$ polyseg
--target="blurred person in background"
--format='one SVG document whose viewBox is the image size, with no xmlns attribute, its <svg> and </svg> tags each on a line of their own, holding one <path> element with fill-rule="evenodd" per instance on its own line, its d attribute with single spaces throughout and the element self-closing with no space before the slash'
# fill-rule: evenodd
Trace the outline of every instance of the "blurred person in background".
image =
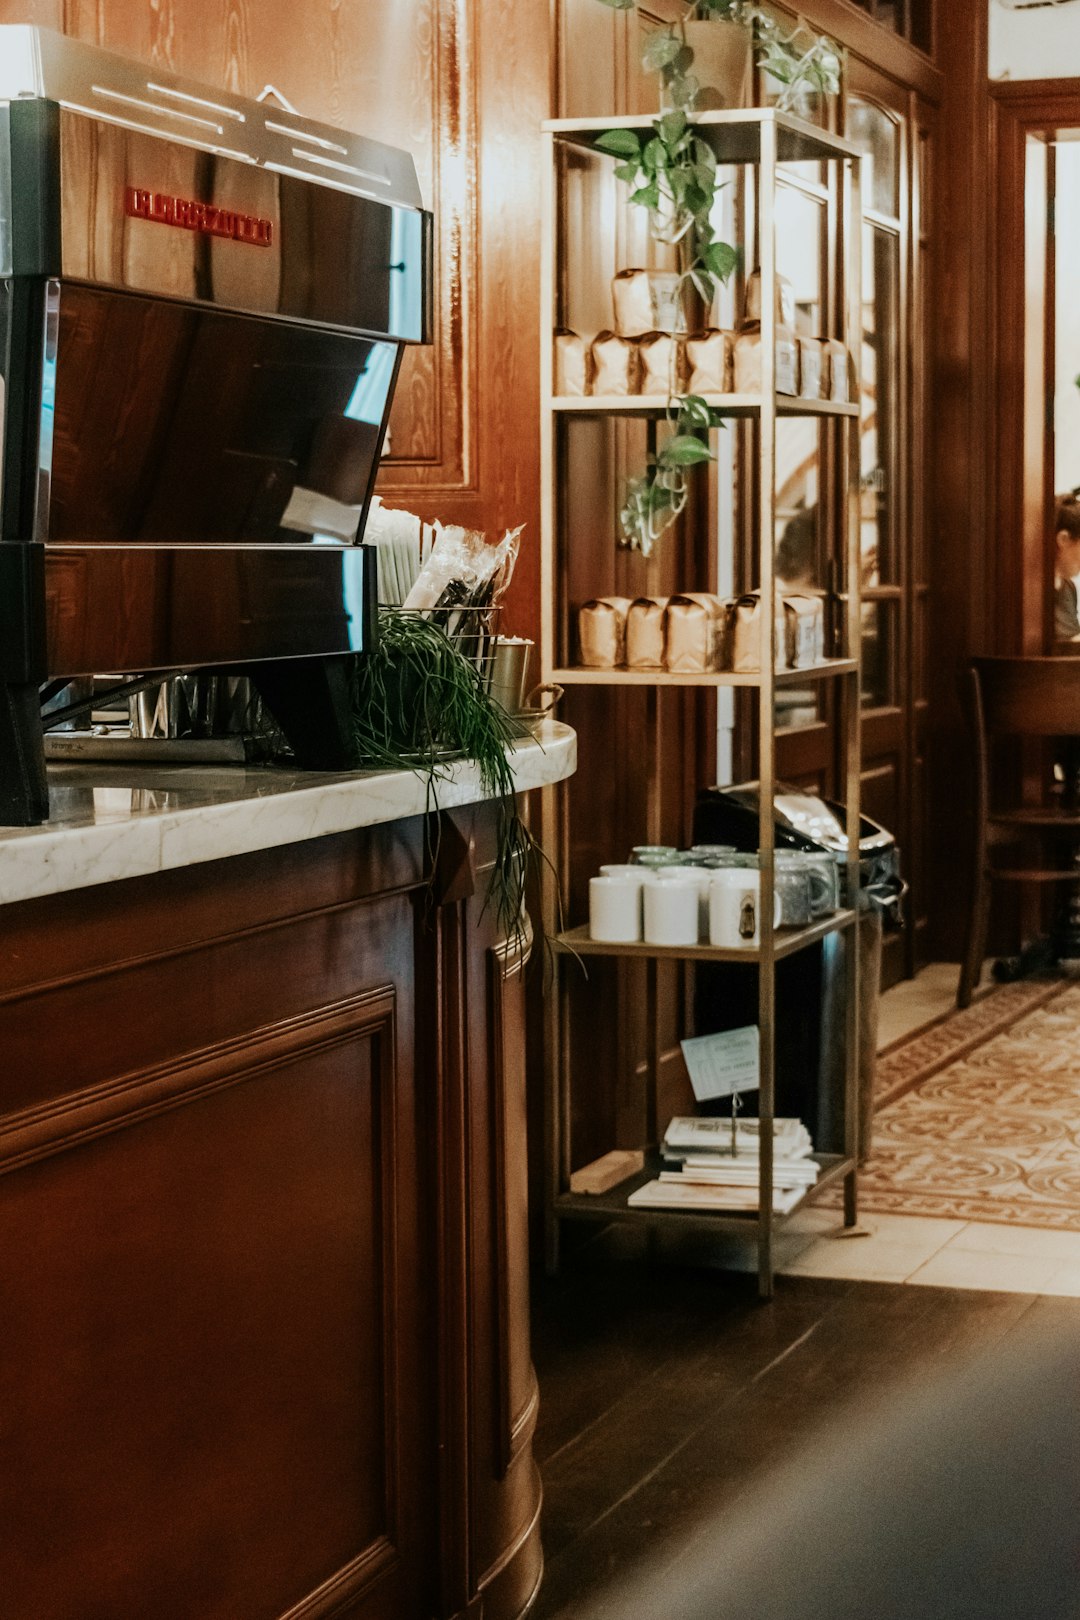
<svg viewBox="0 0 1080 1620">
<path fill-rule="evenodd" d="M 1078 613 L 1077 579 L 1080 574 L 1080 492 L 1075 490 L 1057 499 L 1055 518 L 1054 636 L 1057 641 L 1080 640 L 1080 617 Z"/>
</svg>

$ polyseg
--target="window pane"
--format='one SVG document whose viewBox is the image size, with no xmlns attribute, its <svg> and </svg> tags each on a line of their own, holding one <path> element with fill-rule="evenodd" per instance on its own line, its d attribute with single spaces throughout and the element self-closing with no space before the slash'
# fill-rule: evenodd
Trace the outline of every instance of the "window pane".
<svg viewBox="0 0 1080 1620">
<path fill-rule="evenodd" d="M 779 184 L 776 195 L 777 270 L 792 285 L 796 306 L 796 330 L 808 336 L 822 336 L 822 259 L 824 243 L 824 206 L 814 198 L 790 186 Z"/>
<path fill-rule="evenodd" d="M 899 212 L 900 158 L 899 130 L 897 123 L 875 104 L 852 97 L 848 106 L 848 136 L 864 153 L 863 176 L 863 207 L 896 218 Z"/>
<path fill-rule="evenodd" d="M 823 439 L 822 423 L 814 418 L 790 418 L 777 422 L 776 548 L 775 562 L 778 590 L 783 594 L 823 594 L 827 581 L 827 559 L 820 500 L 820 470 Z M 785 688 L 776 694 L 776 729 L 790 729 L 810 724 L 819 718 L 819 689 L 812 683 L 804 690 Z"/>
<path fill-rule="evenodd" d="M 812 725 L 820 719 L 819 699 L 821 685 L 812 683 L 802 690 L 787 687 L 781 688 L 776 697 L 775 712 L 775 730 L 780 731 Z"/>
<path fill-rule="evenodd" d="M 819 476 L 822 430 L 819 418 L 782 418 L 777 422 L 776 507 L 776 572 L 782 588 L 792 591 L 820 590 L 826 586 L 824 550 L 819 509 Z"/>
<path fill-rule="evenodd" d="M 873 708 L 888 706 L 894 702 L 895 684 L 894 674 L 899 602 L 894 601 L 864 603 L 862 610 L 862 700 L 864 707 Z"/>
<path fill-rule="evenodd" d="M 867 225 L 863 245 L 863 347 L 861 373 L 861 540 L 864 586 L 895 582 L 894 507 L 897 478 L 896 416 L 898 380 L 899 239 L 889 232 Z"/>
</svg>

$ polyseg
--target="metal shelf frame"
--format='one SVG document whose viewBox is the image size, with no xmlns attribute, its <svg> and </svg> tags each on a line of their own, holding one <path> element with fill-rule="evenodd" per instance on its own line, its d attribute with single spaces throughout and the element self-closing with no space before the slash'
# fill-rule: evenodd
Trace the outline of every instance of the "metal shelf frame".
<svg viewBox="0 0 1080 1620">
<path fill-rule="evenodd" d="M 568 874 L 568 783 L 544 790 L 544 828 L 557 872 L 545 887 L 545 923 L 557 946 L 545 1029 L 547 1196 L 545 1213 L 549 1270 L 557 1268 L 561 1221 L 635 1219 L 658 1225 L 742 1232 L 757 1241 L 759 1293 L 769 1299 L 774 1289 L 774 1233 L 786 1218 L 773 1214 L 772 1193 L 777 961 L 839 930 L 847 932 L 843 1153 L 819 1156 L 824 1172 L 808 1198 L 841 1180 L 846 1226 L 857 1221 L 859 993 L 856 916 L 849 911 L 796 935 L 766 931 L 756 952 L 720 952 L 704 946 L 669 953 L 644 946 L 607 947 L 588 940 L 586 928 L 558 934 L 559 897 Z M 566 618 L 562 590 L 558 436 L 577 414 L 664 415 L 667 401 L 639 397 L 566 399 L 553 395 L 553 336 L 559 325 L 559 146 L 565 142 L 593 148 L 597 134 L 609 128 L 650 129 L 650 117 L 551 120 L 543 126 L 545 158 L 541 214 L 541 660 L 543 681 L 597 687 L 643 686 L 649 689 L 649 842 L 662 841 L 657 773 L 660 722 L 658 692 L 663 686 L 751 687 L 757 690 L 760 810 L 759 833 L 763 916 L 772 914 L 775 875 L 775 705 L 778 690 L 826 677 L 839 682 L 844 721 L 848 895 L 859 889 L 861 604 L 859 483 L 860 430 L 858 394 L 851 404 L 803 400 L 776 393 L 777 183 L 781 164 L 807 160 L 839 165 L 830 236 L 842 301 L 842 337 L 856 362 L 861 352 L 861 153 L 851 142 L 773 109 L 707 113 L 693 120 L 712 143 L 722 164 L 754 165 L 762 311 L 761 397 L 719 395 L 709 401 L 728 414 L 758 421 L 756 464 L 747 469 L 756 488 L 759 585 L 764 602 L 775 593 L 776 422 L 784 415 L 837 416 L 844 521 L 844 657 L 807 670 L 777 671 L 774 614 L 762 613 L 762 671 L 752 674 L 668 675 L 664 672 L 562 668 L 556 645 Z M 661 1052 L 658 1030 L 658 963 L 672 956 L 685 961 L 756 960 L 759 966 L 760 1094 L 761 1138 L 758 1214 L 629 1209 L 625 1198 L 648 1173 L 600 1198 L 570 1195 L 572 1074 L 567 974 L 581 972 L 580 958 L 603 955 L 640 958 L 645 964 L 648 1041 L 645 1113 L 653 1150 L 662 1127 L 655 1114 Z"/>
</svg>

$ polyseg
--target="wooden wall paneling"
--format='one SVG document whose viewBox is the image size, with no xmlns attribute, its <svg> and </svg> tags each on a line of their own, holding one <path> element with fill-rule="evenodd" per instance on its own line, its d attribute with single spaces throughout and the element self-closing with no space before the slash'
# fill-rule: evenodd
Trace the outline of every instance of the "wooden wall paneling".
<svg viewBox="0 0 1080 1620">
<path fill-rule="evenodd" d="M 61 31 L 64 23 L 65 0 L 23 0 L 17 5 L 10 0 L 5 0 L 5 4 L 0 9 L 0 22 L 21 23 L 50 28 Z"/>
<path fill-rule="evenodd" d="M 926 960 L 931 901 L 927 863 L 929 805 L 927 791 L 926 749 L 929 706 L 928 668 L 929 630 L 928 538 L 933 520 L 933 489 L 929 470 L 935 440 L 933 387 L 930 373 L 933 313 L 931 276 L 934 229 L 932 182 L 936 109 L 917 95 L 912 95 L 910 115 L 913 140 L 911 254 L 912 265 L 911 352 L 924 356 L 924 363 L 913 367 L 912 382 L 911 502 L 910 615 L 906 654 L 910 668 L 909 750 L 910 772 L 908 806 L 909 844 L 907 861 L 911 884 L 910 919 L 912 936 L 907 948 L 907 968 L 914 973 Z"/>
<path fill-rule="evenodd" d="M 523 7 L 503 0 L 390 0 L 362 6 L 342 6 L 330 0 L 301 10 L 278 0 L 255 7 L 243 0 L 58 0 L 52 5 L 0 0 L 0 21 L 36 20 L 121 53 L 251 95 L 272 82 L 299 111 L 407 147 L 416 162 L 422 191 L 435 216 L 435 329 L 433 346 L 406 353 L 392 416 L 391 445 L 377 487 L 387 503 L 494 533 L 523 522 L 528 529 L 506 609 L 515 629 L 529 635 L 538 627 L 538 478 L 534 436 L 538 400 L 536 194 L 539 183 L 537 125 L 551 111 L 551 23 L 543 6 Z"/>
<path fill-rule="evenodd" d="M 938 66 L 944 74 L 945 92 L 940 107 L 933 172 L 934 203 L 933 304 L 935 447 L 929 470 L 934 489 L 935 511 L 929 551 L 929 670 L 928 762 L 931 828 L 928 887 L 934 898 L 930 950 L 938 960 L 959 959 L 968 897 L 965 873 L 973 803 L 973 779 L 962 763 L 970 757 L 970 741 L 960 702 L 960 678 L 971 656 L 995 649 L 994 610 L 999 597 L 999 525 L 990 496 L 994 361 L 992 339 L 988 193 L 990 181 L 987 9 L 982 0 L 961 0 L 938 9 Z"/>
<path fill-rule="evenodd" d="M 1038 656 L 1051 650 L 1053 614 L 1051 583 L 1054 576 L 1053 491 L 1053 459 L 1056 374 L 1055 315 L 1055 266 L 1053 218 L 1055 192 L 1056 148 L 1041 130 L 1035 138 L 1024 138 L 1024 212 L 1022 230 L 1024 277 L 1024 318 L 1022 481 L 1021 570 L 1019 602 L 1021 620 L 1020 643 L 1022 652 Z"/>
</svg>

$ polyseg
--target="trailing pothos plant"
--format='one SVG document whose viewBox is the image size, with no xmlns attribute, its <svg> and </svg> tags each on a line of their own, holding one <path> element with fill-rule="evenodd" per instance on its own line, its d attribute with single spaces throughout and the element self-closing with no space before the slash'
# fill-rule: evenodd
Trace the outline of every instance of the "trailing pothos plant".
<svg viewBox="0 0 1080 1620">
<path fill-rule="evenodd" d="M 630 129 L 613 129 L 598 136 L 597 148 L 617 158 L 616 178 L 631 186 L 630 201 L 648 212 L 652 237 L 676 250 L 680 269 L 679 305 L 688 284 L 693 287 L 708 308 L 719 286 L 728 280 L 739 262 L 738 249 L 716 237 L 712 219 L 717 192 L 717 161 L 711 145 L 697 133 L 684 111 L 674 108 L 659 116 L 647 138 Z M 713 459 L 707 436 L 720 419 L 699 396 L 680 396 L 672 385 L 667 403 L 671 434 L 666 443 L 649 458 L 643 475 L 629 482 L 619 520 L 625 542 L 648 557 L 661 534 L 681 512 L 687 500 L 686 468 Z"/>
<path fill-rule="evenodd" d="M 627 482 L 620 519 L 623 535 L 630 546 L 648 556 L 662 533 L 682 511 L 688 498 L 686 471 L 689 467 L 714 459 L 709 443 L 709 431 L 721 423 L 721 416 L 698 395 L 672 397 L 668 406 L 673 431 L 661 448 L 648 456 L 644 474 Z"/>
<path fill-rule="evenodd" d="M 643 44 L 643 65 L 660 76 L 662 109 L 648 137 L 626 128 L 606 131 L 596 141 L 598 149 L 617 158 L 616 177 L 630 187 L 630 202 L 647 210 L 653 239 L 676 249 L 681 276 L 679 296 L 691 285 L 707 307 L 740 262 L 737 248 L 717 238 L 712 220 L 718 188 L 716 153 L 696 128 L 691 119 L 702 87 L 692 71 L 694 54 L 686 35 L 686 22 L 711 19 L 736 23 L 752 34 L 758 66 L 785 85 L 778 104 L 789 108 L 808 89 L 835 94 L 840 84 L 840 53 L 830 40 L 813 36 L 800 26 L 786 34 L 770 14 L 750 0 L 694 0 L 676 24 L 649 32 Z M 619 519 L 626 544 L 649 555 L 657 539 L 682 511 L 687 499 L 686 467 L 712 459 L 708 433 L 722 418 L 698 396 L 680 396 L 672 386 L 667 405 L 672 437 L 648 460 L 644 474 L 629 482 Z M 634 10 L 637 0 L 601 0 L 616 10 Z"/>
<path fill-rule="evenodd" d="M 702 87 L 692 70 L 695 56 L 686 36 L 686 23 L 693 21 L 732 22 L 744 28 L 751 36 L 757 66 L 783 86 L 777 104 L 781 110 L 792 110 L 807 93 L 836 94 L 840 89 L 841 57 L 839 47 L 826 36 L 813 35 L 802 23 L 786 31 L 771 13 L 753 0 L 687 0 L 682 17 L 674 25 L 648 32 L 642 47 L 642 62 L 646 70 L 659 72 L 664 107 L 693 111 Z M 614 10 L 636 10 L 637 0 L 600 0 Z"/>
</svg>

